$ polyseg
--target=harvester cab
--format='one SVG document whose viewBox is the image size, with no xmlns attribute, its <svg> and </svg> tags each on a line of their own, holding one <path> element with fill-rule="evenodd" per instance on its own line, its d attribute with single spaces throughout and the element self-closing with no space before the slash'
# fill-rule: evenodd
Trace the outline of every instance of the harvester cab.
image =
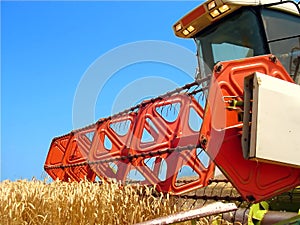
<svg viewBox="0 0 300 225">
<path fill-rule="evenodd" d="M 209 75 L 217 62 L 240 59 L 262 55 L 271 54 L 275 55 L 296 83 L 300 84 L 300 71 L 299 67 L 300 59 L 300 30 L 299 5 L 292 1 L 271 1 L 267 0 L 259 1 L 254 1 L 244 0 L 240 1 L 232 0 L 215 0 L 206 2 L 195 9 L 178 21 L 173 28 L 176 35 L 183 38 L 194 38 L 198 49 L 197 53 L 199 64 L 199 78 Z"/>
<path fill-rule="evenodd" d="M 175 34 L 182 38 L 193 38 L 196 42 L 199 71 L 195 81 L 155 98 L 147 100 L 137 105 L 109 117 L 99 119 L 96 123 L 53 139 L 49 151 L 44 168 L 52 178 L 67 181 L 78 181 L 85 179 L 92 181 L 99 179 L 109 182 L 113 180 L 124 183 L 139 183 L 143 185 L 154 185 L 158 191 L 178 195 L 207 186 L 213 179 L 216 164 L 227 179 L 237 190 L 243 199 L 250 202 L 258 202 L 278 195 L 300 185 L 300 123 L 299 119 L 300 105 L 300 15 L 299 4 L 292 1 L 246 0 L 208 0 L 176 22 L 173 27 Z M 192 179 L 186 179 L 186 174 L 181 171 L 189 171 L 192 175 Z M 166 116 L 172 112 L 174 116 L 170 121 Z M 139 180 L 134 180 L 132 174 L 139 174 Z M 192 126 L 194 117 L 198 121 L 197 126 Z M 144 140 L 144 134 L 151 136 L 150 140 Z"/>
</svg>

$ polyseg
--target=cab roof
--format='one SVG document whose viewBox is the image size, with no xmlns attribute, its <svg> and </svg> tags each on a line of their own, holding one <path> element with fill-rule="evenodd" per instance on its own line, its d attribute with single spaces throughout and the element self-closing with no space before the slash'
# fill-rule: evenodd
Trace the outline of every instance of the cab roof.
<svg viewBox="0 0 300 225">
<path fill-rule="evenodd" d="M 227 15 L 232 13 L 242 7 L 249 6 L 264 6 L 268 8 L 273 8 L 277 10 L 283 11 L 289 14 L 300 15 L 299 3 L 294 2 L 290 1 L 274 0 L 208 0 L 203 3 L 191 11 L 183 17 L 172 26 L 176 36 L 184 38 L 191 38 L 197 33 L 204 29 L 215 22 L 221 19 Z"/>
</svg>

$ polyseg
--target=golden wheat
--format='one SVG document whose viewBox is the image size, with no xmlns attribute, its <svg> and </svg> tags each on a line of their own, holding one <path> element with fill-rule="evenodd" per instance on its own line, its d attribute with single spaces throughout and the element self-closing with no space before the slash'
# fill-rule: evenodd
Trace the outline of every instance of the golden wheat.
<svg viewBox="0 0 300 225">
<path fill-rule="evenodd" d="M 71 182 L 71 183 L 56 181 L 49 183 L 36 180 L 29 181 L 25 180 L 14 181 L 16 182 L 6 181 L 0 182 L 0 194 L 1 198 L 0 205 L 0 225 L 19 225 L 24 224 L 33 225 L 37 224 L 40 225 L 45 224 L 66 225 L 119 224 L 132 224 L 171 214 L 178 211 L 172 199 L 167 196 L 161 194 L 160 197 L 154 197 L 154 189 L 149 187 L 145 188 L 129 186 L 121 187 L 115 183 L 110 184 L 104 183 L 102 185 L 85 181 L 81 182 Z M 199 224 L 206 224 L 204 218 Z"/>
<path fill-rule="evenodd" d="M 0 193 L 1 199 L 0 204 L 0 223 L 12 225 L 27 224 L 60 224 L 65 225 L 70 224 L 132 224 L 175 212 L 177 207 L 173 204 L 170 204 L 170 199 L 166 197 L 157 198 L 153 197 L 153 188 L 142 189 L 137 187 L 127 186 L 120 188 L 118 184 L 109 184 L 105 183 L 101 185 L 89 182 L 75 182 L 69 183 L 56 181 L 48 184 L 44 182 L 36 180 L 30 181 L 20 180 L 15 182 L 7 181 L 0 182 Z"/>
</svg>

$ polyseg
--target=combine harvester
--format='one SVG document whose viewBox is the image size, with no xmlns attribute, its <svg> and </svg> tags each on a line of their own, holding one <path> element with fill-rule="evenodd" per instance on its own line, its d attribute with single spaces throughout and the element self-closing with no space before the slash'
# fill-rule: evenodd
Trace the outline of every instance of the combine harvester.
<svg viewBox="0 0 300 225">
<path fill-rule="evenodd" d="M 236 188 L 243 200 L 254 203 L 273 198 L 300 185 L 300 18 L 300 5 L 293 1 L 245 0 L 209 0 L 190 12 L 176 23 L 173 28 L 176 36 L 183 38 L 193 38 L 197 47 L 197 56 L 199 64 L 198 73 L 194 82 L 152 99 L 147 100 L 131 108 L 109 117 L 100 119 L 94 124 L 53 139 L 44 167 L 47 173 L 54 179 L 65 181 L 78 181 L 85 179 L 92 181 L 102 180 L 109 181 L 115 180 L 122 183 L 135 183 L 137 178 L 142 185 L 155 185 L 158 191 L 180 196 L 191 191 L 207 186 L 214 179 L 215 164 L 231 184 Z M 292 203 L 300 209 L 300 201 Z M 192 175 L 187 180 L 187 174 Z"/>
</svg>

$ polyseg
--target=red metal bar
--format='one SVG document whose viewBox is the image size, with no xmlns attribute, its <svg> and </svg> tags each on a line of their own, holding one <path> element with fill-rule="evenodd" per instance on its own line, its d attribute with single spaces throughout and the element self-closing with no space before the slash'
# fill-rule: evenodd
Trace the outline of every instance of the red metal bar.
<svg viewBox="0 0 300 225">
<path fill-rule="evenodd" d="M 179 146 L 194 145 L 198 145 L 199 130 L 193 130 L 190 125 L 189 120 L 192 109 L 202 121 L 204 111 L 195 98 L 184 94 L 179 94 L 174 96 L 158 100 L 139 110 L 137 123 L 134 131 L 130 149 L 130 154 L 139 154 L 153 152 L 165 149 L 175 148 Z M 209 179 L 213 177 L 214 169 L 213 163 L 209 163 L 207 169 L 203 164 L 200 158 L 197 154 L 197 149 L 185 150 L 187 151 L 175 152 L 155 157 L 147 156 L 142 159 L 138 159 L 132 164 L 144 175 L 146 180 L 143 184 L 155 184 L 159 191 L 166 192 L 174 194 L 178 194 L 202 187 L 207 185 Z M 177 182 L 178 174 L 183 167 L 191 168 L 198 179 L 179 185 Z M 160 111 L 171 109 L 169 113 L 176 110 L 176 118 L 171 121 L 167 120 Z M 143 142 L 143 133 L 146 130 L 154 139 L 148 142 Z M 145 162 L 151 158 L 156 162 L 152 171 Z M 162 168 L 166 174 L 163 178 L 160 175 Z M 181 106 L 176 108 L 176 104 Z"/>
<path fill-rule="evenodd" d="M 89 152 L 88 158 L 90 162 L 107 159 L 108 160 L 117 157 L 123 156 L 127 156 L 129 151 L 127 146 L 130 144 L 134 127 L 135 126 L 136 116 L 134 113 L 130 113 L 130 114 L 117 117 L 118 118 L 109 119 L 98 123 L 94 138 Z M 106 180 L 114 179 L 115 180 L 125 182 L 128 174 L 131 170 L 130 161 L 123 161 L 117 160 L 112 162 L 97 164 L 91 166 L 98 176 Z"/>
<path fill-rule="evenodd" d="M 95 132 L 95 125 L 87 128 L 72 132 L 67 135 L 57 138 L 53 139 L 52 143 L 51 143 L 48 155 L 46 159 L 45 165 L 45 169 L 48 173 L 54 180 L 59 179 L 65 181 L 79 181 L 86 178 L 91 181 L 94 181 L 95 177 L 95 174 L 92 170 L 88 164 L 84 164 L 87 162 L 87 157 L 91 143 L 91 138 L 87 137 Z M 81 164 L 81 166 L 73 167 L 65 167 L 72 164 Z M 52 169 L 47 168 L 52 166 L 56 166 L 56 168 Z"/>
<path fill-rule="evenodd" d="M 137 112 L 126 111 L 109 118 L 99 120 L 95 125 L 74 131 L 67 135 L 56 139 L 52 142 L 45 165 L 45 169 L 53 179 L 58 178 L 65 181 L 74 180 L 78 181 L 86 177 L 90 180 L 95 180 L 95 175 L 107 181 L 114 180 L 124 183 L 132 180 L 132 173 L 139 173 L 141 185 L 155 185 L 159 191 L 178 194 L 202 187 L 207 185 L 209 180 L 213 177 L 214 169 L 214 163 L 208 159 L 203 159 L 202 150 L 195 147 L 188 147 L 179 151 L 167 151 L 179 147 L 199 145 L 199 132 L 204 113 L 203 109 L 193 96 L 186 94 L 167 94 L 162 97 L 141 103 L 138 108 L 134 107 Z M 181 171 L 187 168 L 193 175 L 193 179 L 186 179 Z M 194 116 L 199 123 L 195 128 L 191 123 Z M 164 113 L 174 113 L 173 117 L 169 117 Z M 152 165 L 149 165 L 148 161 L 152 159 Z M 93 138 L 87 138 L 92 133 Z M 194 89 L 193 94 L 198 93 Z"/>
<path fill-rule="evenodd" d="M 155 185 L 159 191 L 178 194 L 207 185 L 214 172 L 214 164 L 210 162 L 206 167 L 197 154 L 197 149 L 188 149 L 184 151 L 160 154 L 153 156 L 157 152 L 162 151 L 180 146 L 193 145 L 197 145 L 200 126 L 198 131 L 193 130 L 189 124 L 190 111 L 192 108 L 201 120 L 204 113 L 202 108 L 194 98 L 183 94 L 173 96 L 149 102 L 144 106 L 143 103 L 137 113 L 121 115 L 115 118 L 106 120 L 98 124 L 88 158 L 90 162 L 103 161 L 91 166 L 98 176 L 106 180 L 116 180 L 124 183 L 131 179 L 130 174 L 139 172 L 141 177 L 140 183 L 146 185 Z M 184 166 L 189 167 L 197 175 L 197 179 L 184 183 L 178 184 L 177 179 L 178 173 Z M 174 106 L 175 103 L 181 106 L 174 109 L 177 116 L 170 121 L 164 116 L 160 110 L 168 110 Z M 118 133 L 118 129 L 113 129 L 112 124 L 130 123 L 127 132 L 123 134 Z M 105 139 L 109 139 L 110 147 L 105 146 Z M 153 168 L 147 164 L 147 160 L 152 160 Z M 144 157 L 135 158 L 131 156 L 145 154 Z M 153 139 L 145 140 L 145 133 Z M 162 178 L 162 170 L 165 174 Z"/>
</svg>

